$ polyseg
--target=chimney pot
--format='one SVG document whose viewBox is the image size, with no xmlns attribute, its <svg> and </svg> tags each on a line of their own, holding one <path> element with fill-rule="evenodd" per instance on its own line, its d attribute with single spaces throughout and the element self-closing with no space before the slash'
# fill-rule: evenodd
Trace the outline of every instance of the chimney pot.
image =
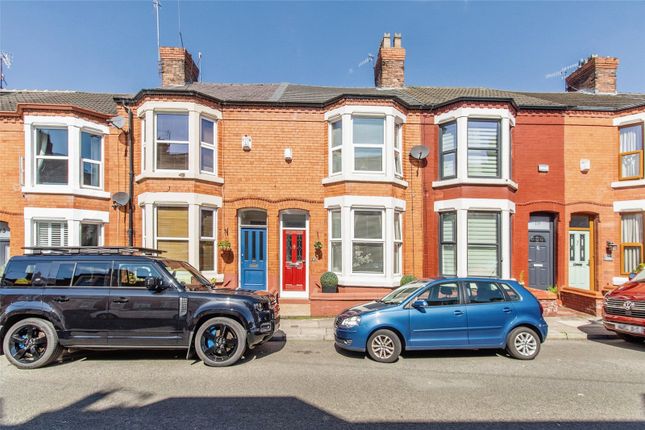
<svg viewBox="0 0 645 430">
<path fill-rule="evenodd" d="M 383 39 L 382 42 L 382 47 L 385 48 L 390 48 L 391 46 L 391 37 L 390 33 L 384 33 Z"/>
<path fill-rule="evenodd" d="M 402 46 L 402 40 L 401 33 L 395 33 L 394 36 L 394 47 L 397 48 L 401 48 Z"/>
</svg>

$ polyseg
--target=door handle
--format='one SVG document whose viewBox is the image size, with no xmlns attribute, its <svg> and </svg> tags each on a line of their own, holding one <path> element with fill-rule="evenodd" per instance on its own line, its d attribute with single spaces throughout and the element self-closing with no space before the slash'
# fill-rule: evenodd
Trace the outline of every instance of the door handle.
<svg viewBox="0 0 645 430">
<path fill-rule="evenodd" d="M 457 310 L 455 310 L 454 313 L 455 316 L 460 316 L 464 315 L 463 311 Z"/>
<path fill-rule="evenodd" d="M 65 296 L 61 296 L 53 298 L 53 301 L 60 303 L 67 302 L 69 301 L 69 297 Z"/>
<path fill-rule="evenodd" d="M 124 297 L 120 297 L 117 299 L 115 299 L 111 302 L 118 304 L 123 304 L 128 302 L 130 300 Z"/>
<path fill-rule="evenodd" d="M 503 310 L 505 313 L 511 313 L 512 311 L 513 310 L 509 307 L 504 307 Z"/>
</svg>

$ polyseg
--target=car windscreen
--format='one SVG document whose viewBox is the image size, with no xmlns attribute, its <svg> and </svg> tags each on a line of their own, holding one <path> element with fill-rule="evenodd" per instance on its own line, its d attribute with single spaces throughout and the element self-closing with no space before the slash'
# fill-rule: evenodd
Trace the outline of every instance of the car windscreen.
<svg viewBox="0 0 645 430">
<path fill-rule="evenodd" d="M 178 282 L 183 285 L 189 290 L 212 290 L 212 284 L 196 269 L 187 263 L 174 260 L 165 260 L 160 260 L 161 263 L 171 276 Z"/>
<path fill-rule="evenodd" d="M 391 304 L 399 304 L 407 299 L 417 292 L 421 288 L 428 284 L 427 282 L 419 281 L 414 281 L 398 288 L 387 295 L 378 301 L 381 302 Z"/>
</svg>

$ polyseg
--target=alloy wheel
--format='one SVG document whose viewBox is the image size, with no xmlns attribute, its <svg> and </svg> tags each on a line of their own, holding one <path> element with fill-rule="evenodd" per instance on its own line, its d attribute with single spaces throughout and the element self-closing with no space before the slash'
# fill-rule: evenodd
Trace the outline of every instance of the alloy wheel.
<svg viewBox="0 0 645 430">
<path fill-rule="evenodd" d="M 219 362 L 228 360 L 237 350 L 239 343 L 238 338 L 234 330 L 226 324 L 222 323 L 218 323 L 209 327 L 204 332 L 200 341 L 200 346 L 204 354 L 214 361 Z"/>
<path fill-rule="evenodd" d="M 393 340 L 388 336 L 382 335 L 378 335 L 373 339 L 372 344 L 372 349 L 374 353 L 378 358 L 382 359 L 386 359 L 390 358 L 393 354 L 395 350 L 395 346 Z"/>
<path fill-rule="evenodd" d="M 47 349 L 47 337 L 44 331 L 34 325 L 27 325 L 22 327 L 11 335 L 9 346 L 11 356 L 18 362 L 26 364 L 33 363 L 39 360 L 45 353 Z"/>
<path fill-rule="evenodd" d="M 537 348 L 537 341 L 535 337 L 531 333 L 525 332 L 521 332 L 516 336 L 514 341 L 514 345 L 517 351 L 522 355 L 528 357 L 532 356 L 536 352 Z"/>
</svg>

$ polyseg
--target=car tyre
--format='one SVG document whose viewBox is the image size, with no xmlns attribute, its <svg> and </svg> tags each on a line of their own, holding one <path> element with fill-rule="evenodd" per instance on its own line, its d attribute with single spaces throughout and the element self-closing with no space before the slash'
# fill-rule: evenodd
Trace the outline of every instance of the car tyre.
<svg viewBox="0 0 645 430">
<path fill-rule="evenodd" d="M 645 338 L 639 337 L 624 333 L 617 333 L 618 336 L 623 340 L 630 343 L 636 344 L 640 344 L 644 342 Z"/>
<path fill-rule="evenodd" d="M 3 350 L 9 362 L 20 369 L 35 369 L 46 366 L 60 357 L 63 351 L 63 347 L 59 343 L 58 336 L 52 323 L 46 320 L 38 318 L 27 318 L 16 323 L 9 328 L 5 334 L 3 341 Z"/>
<path fill-rule="evenodd" d="M 206 365 L 214 367 L 224 367 L 232 365 L 240 359 L 246 350 L 246 344 L 247 336 L 246 331 L 240 323 L 230 318 L 222 317 L 216 317 L 208 320 L 203 323 L 198 330 L 195 337 L 195 349 L 198 356 Z"/>
<path fill-rule="evenodd" d="M 392 363 L 397 361 L 402 349 L 401 341 L 396 333 L 386 329 L 381 329 L 372 334 L 368 340 L 367 345 L 367 350 L 370 357 L 375 361 L 383 363 Z"/>
<path fill-rule="evenodd" d="M 522 326 L 514 329 L 510 332 L 507 338 L 507 344 L 506 351 L 514 358 L 522 360 L 532 360 L 539 354 L 541 346 L 541 342 L 537 333 L 530 328 Z"/>
</svg>

